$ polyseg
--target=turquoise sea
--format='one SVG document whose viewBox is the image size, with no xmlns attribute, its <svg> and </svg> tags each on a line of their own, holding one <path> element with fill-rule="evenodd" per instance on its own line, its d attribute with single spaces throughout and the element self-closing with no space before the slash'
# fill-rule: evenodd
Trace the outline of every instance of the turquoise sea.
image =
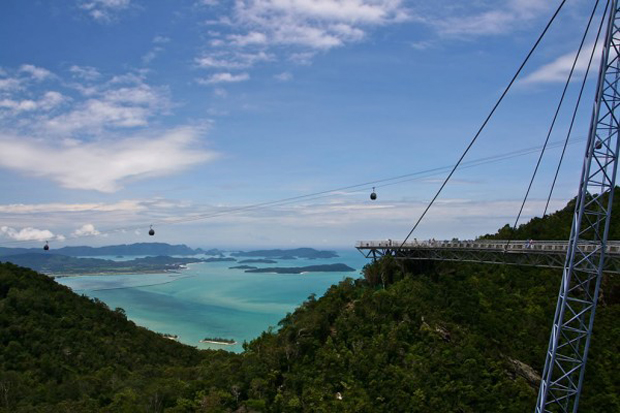
<svg viewBox="0 0 620 413">
<path fill-rule="evenodd" d="M 242 343 L 257 337 L 270 326 L 277 327 L 278 321 L 313 294 L 320 296 L 332 285 L 347 277 L 358 278 L 362 267 L 367 261 L 356 249 L 338 251 L 339 258 L 282 260 L 275 264 L 249 264 L 258 267 L 293 267 L 337 263 L 343 263 L 355 268 L 356 272 L 340 273 L 313 273 L 294 275 L 284 274 L 246 273 L 241 270 L 227 268 L 238 264 L 234 262 L 222 262 L 190 264 L 187 269 L 177 273 L 77 276 L 57 278 L 58 282 L 71 288 L 77 293 L 100 299 L 112 309 L 119 307 L 124 309 L 129 319 L 156 332 L 178 335 L 181 342 L 200 348 L 223 349 L 238 352 L 242 351 Z M 206 344 L 198 342 L 205 337 L 233 338 L 238 344 L 232 346 Z M 115 257 L 98 257 L 112 259 Z"/>
</svg>

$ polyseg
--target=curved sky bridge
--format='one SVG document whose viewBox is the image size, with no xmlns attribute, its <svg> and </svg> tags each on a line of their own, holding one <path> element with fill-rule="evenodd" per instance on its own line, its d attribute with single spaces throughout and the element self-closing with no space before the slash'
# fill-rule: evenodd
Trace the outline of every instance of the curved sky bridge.
<svg viewBox="0 0 620 413">
<path fill-rule="evenodd" d="M 357 241 L 356 248 L 367 258 L 377 258 L 387 255 L 391 255 L 398 259 L 415 260 L 426 260 L 483 263 L 529 266 L 560 269 L 564 268 L 568 245 L 568 241 L 510 240 L 441 241 L 437 240 L 413 241 L 403 243 L 397 240 L 386 240 L 382 241 Z M 601 244 L 584 241 L 579 243 L 581 255 L 575 257 L 576 267 L 591 267 L 593 262 L 597 262 L 601 249 Z M 608 241 L 606 246 L 604 272 L 620 274 L 620 241 Z"/>
</svg>

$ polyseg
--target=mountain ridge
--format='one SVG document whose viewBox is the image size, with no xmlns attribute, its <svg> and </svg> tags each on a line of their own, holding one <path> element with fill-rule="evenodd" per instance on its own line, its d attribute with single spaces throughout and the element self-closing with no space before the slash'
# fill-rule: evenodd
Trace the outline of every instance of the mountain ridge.
<svg viewBox="0 0 620 413">
<path fill-rule="evenodd" d="M 67 246 L 56 249 L 52 248 L 45 253 L 52 254 L 57 254 L 76 257 L 82 257 L 130 255 L 194 255 L 198 254 L 215 255 L 219 254 L 220 250 L 212 250 L 206 251 L 200 248 L 193 249 L 184 244 L 179 244 L 175 245 L 164 243 L 154 242 L 156 243 L 144 243 L 122 244 L 98 247 L 82 246 Z M 41 248 L 12 248 L 0 247 L 0 256 L 11 255 L 16 255 L 24 253 L 41 252 Z"/>
</svg>

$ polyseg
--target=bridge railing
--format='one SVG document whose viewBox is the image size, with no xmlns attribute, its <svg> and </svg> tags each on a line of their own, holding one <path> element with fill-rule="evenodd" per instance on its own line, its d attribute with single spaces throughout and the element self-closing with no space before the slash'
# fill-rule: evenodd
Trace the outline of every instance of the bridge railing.
<svg viewBox="0 0 620 413">
<path fill-rule="evenodd" d="M 417 241 L 419 240 L 408 241 L 404 244 L 398 240 L 388 240 L 377 241 L 358 241 L 355 248 L 362 249 L 395 249 L 401 247 L 404 249 L 459 249 L 482 250 L 507 251 L 520 252 L 544 252 L 559 253 L 566 252 L 568 247 L 568 241 L 546 240 L 460 240 L 429 240 Z M 606 254 L 620 254 L 620 241 L 609 241 L 606 250 Z M 593 252 L 598 248 L 596 244 L 585 241 L 579 244 L 583 250 L 587 252 Z"/>
</svg>

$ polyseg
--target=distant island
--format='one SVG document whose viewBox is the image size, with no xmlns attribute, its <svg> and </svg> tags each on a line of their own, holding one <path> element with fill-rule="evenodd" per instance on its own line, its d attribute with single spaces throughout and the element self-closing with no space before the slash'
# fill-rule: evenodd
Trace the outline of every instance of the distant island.
<svg viewBox="0 0 620 413">
<path fill-rule="evenodd" d="M 239 261 L 240 264 L 262 263 L 269 264 L 274 264 L 278 262 L 276 260 L 266 259 L 246 259 L 244 260 Z"/>
<path fill-rule="evenodd" d="M 202 251 L 202 254 L 206 255 L 217 256 L 223 256 L 224 251 L 217 249 L 211 249 L 204 251 L 203 251 L 199 248 L 194 251 Z"/>
<path fill-rule="evenodd" d="M 298 274 L 312 272 L 348 272 L 355 271 L 355 269 L 341 263 L 336 264 L 320 265 L 298 267 L 277 267 L 263 268 L 249 269 L 244 272 L 248 273 L 267 273 L 290 274 Z"/>
<path fill-rule="evenodd" d="M 201 340 L 200 339 L 200 343 L 216 344 L 223 345 L 234 345 L 238 343 L 235 340 L 218 337 L 214 338 L 207 337 Z"/>
<path fill-rule="evenodd" d="M 294 259 L 298 258 L 313 259 L 319 259 L 336 258 L 340 256 L 334 251 L 321 251 L 311 248 L 299 248 L 293 249 L 284 250 L 280 249 L 248 251 L 248 252 L 241 251 L 232 253 L 231 256 L 242 257 L 261 257 L 281 260 L 284 259 Z"/>
<path fill-rule="evenodd" d="M 241 269 L 245 270 L 254 269 L 258 268 L 258 267 L 246 265 L 239 265 L 237 266 L 233 266 L 228 268 L 231 269 Z"/>
<path fill-rule="evenodd" d="M 73 275 L 109 273 L 113 274 L 130 273 L 144 273 L 165 272 L 183 269 L 190 263 L 204 262 L 204 259 L 188 257 L 178 258 L 166 256 L 147 257 L 124 261 L 117 261 L 94 258 L 79 258 L 55 254 L 37 253 L 28 253 L 16 255 L 0 257 L 0 261 L 7 262 L 30 268 L 49 275 Z"/>
<path fill-rule="evenodd" d="M 223 258 L 219 258 L 219 257 L 217 258 L 210 258 L 204 259 L 201 261 L 206 262 L 233 262 L 238 261 L 234 258 L 227 257 Z"/>
</svg>

